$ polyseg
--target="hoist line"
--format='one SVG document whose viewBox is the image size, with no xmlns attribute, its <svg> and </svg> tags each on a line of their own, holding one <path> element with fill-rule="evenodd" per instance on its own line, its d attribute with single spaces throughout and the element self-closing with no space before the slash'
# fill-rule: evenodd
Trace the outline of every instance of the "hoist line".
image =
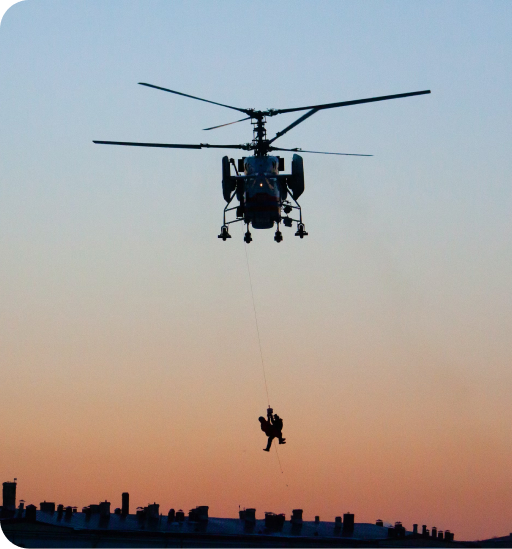
<svg viewBox="0 0 512 549">
<path fill-rule="evenodd" d="M 247 242 L 244 246 L 246 261 L 247 269 L 249 277 L 250 286 L 253 309 L 254 314 L 259 346 L 265 388 L 267 396 L 268 407 L 270 408 L 270 401 L 267 382 L 263 355 L 259 327 L 256 310 L 255 303 L 253 287 L 247 250 Z M 281 463 L 276 442 L 274 445 L 276 453 L 281 474 L 284 474 Z M 287 488 L 288 488 L 288 484 L 285 483 Z"/>
<path fill-rule="evenodd" d="M 254 314 L 259 346 L 262 368 L 265 387 L 266 392 L 267 396 L 268 407 L 270 407 L 270 402 L 267 383 L 265 370 L 264 361 L 262 350 L 261 340 L 258 322 L 256 311 L 253 288 L 248 256 L 247 249 L 247 242 L 244 246 L 247 267 L 249 278 L 251 293 Z"/>
<path fill-rule="evenodd" d="M 279 465 L 281 473 L 282 475 L 283 473 L 283 471 L 279 455 L 278 451 L 277 444 L 274 444 Z"/>
</svg>

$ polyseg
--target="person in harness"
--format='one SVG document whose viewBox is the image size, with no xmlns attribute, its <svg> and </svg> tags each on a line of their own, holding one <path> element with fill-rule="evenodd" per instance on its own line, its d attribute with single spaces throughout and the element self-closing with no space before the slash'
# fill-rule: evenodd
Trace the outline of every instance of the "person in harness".
<svg viewBox="0 0 512 549">
<path fill-rule="evenodd" d="M 262 416 L 259 417 L 260 425 L 263 432 L 267 435 L 268 438 L 267 447 L 263 450 L 269 452 L 271 447 L 272 442 L 274 438 L 278 438 L 280 444 L 285 444 L 286 442 L 282 435 L 283 421 L 277 414 L 273 414 L 273 409 L 268 407 L 267 414 L 267 420 Z"/>
</svg>

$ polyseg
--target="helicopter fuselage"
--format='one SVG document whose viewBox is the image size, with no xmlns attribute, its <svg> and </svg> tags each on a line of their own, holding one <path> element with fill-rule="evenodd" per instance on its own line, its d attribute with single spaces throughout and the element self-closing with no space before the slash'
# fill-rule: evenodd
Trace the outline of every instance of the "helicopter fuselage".
<svg viewBox="0 0 512 549">
<path fill-rule="evenodd" d="M 243 187 L 244 219 L 246 223 L 251 223 L 254 229 L 268 229 L 281 221 L 281 206 L 283 198 L 281 185 L 279 183 L 279 160 L 276 156 L 253 157 L 244 158 L 244 169 L 245 179 Z"/>
</svg>

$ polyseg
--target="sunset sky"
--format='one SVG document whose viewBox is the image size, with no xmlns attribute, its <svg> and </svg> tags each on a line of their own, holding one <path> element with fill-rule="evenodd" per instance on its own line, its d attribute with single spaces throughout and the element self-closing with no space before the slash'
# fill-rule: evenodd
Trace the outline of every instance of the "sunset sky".
<svg viewBox="0 0 512 549">
<path fill-rule="evenodd" d="M 5 13 L 0 28 L 0 482 L 18 478 L 18 498 L 37 505 L 44 500 L 80 507 L 106 499 L 119 508 L 123 491 L 131 493 L 131 510 L 157 501 L 162 511 L 210 505 L 210 516 L 236 517 L 240 506 L 290 515 L 293 508 L 303 508 L 305 521 L 355 512 L 355 522 L 394 521 L 452 530 L 458 540 L 507 535 L 512 529 L 512 221 L 512 4 L 508 1 L 466 2 L 250 0 L 24 0 Z M 300 201 L 308 236 L 301 240 L 285 227 L 281 244 L 274 243 L 272 230 L 255 230 L 247 250 L 271 406 L 283 417 L 287 444 L 267 454 L 257 417 L 266 413 L 267 401 L 241 226 L 233 226 L 227 243 L 217 238 L 222 222 L 221 159 L 224 153 L 239 159 L 238 151 L 150 149 L 93 145 L 92 139 L 178 143 L 248 143 L 253 137 L 249 121 L 206 133 L 201 129 L 241 118 L 235 111 L 140 86 L 144 81 L 240 108 L 286 108 L 432 89 L 429 95 L 321 111 L 282 137 L 276 146 L 375 155 L 369 158 L 303 154 L 307 189 Z M 271 136 L 299 117 L 295 112 L 270 119 L 266 128 Z M 292 155 L 284 153 L 288 173 Z"/>
</svg>

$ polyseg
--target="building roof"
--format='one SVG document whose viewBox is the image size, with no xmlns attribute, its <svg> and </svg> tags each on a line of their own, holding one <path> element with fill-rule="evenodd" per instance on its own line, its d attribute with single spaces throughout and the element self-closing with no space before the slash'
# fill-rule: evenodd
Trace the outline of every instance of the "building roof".
<svg viewBox="0 0 512 549">
<path fill-rule="evenodd" d="M 52 513 L 36 511 L 36 519 L 38 523 L 84 531 L 91 530 L 101 530 L 123 532 L 144 532 L 185 534 L 232 535 L 270 535 L 278 537 L 297 536 L 303 537 L 320 538 L 347 537 L 351 539 L 385 539 L 389 536 L 387 528 L 368 523 L 356 523 L 352 532 L 345 532 L 333 522 L 321 521 L 317 523 L 313 521 L 304 521 L 301 526 L 292 524 L 289 520 L 284 523 L 281 532 L 266 528 L 264 520 L 257 520 L 252 524 L 239 519 L 209 517 L 207 521 L 191 521 L 187 519 L 181 522 L 175 521 L 169 522 L 166 516 L 143 519 L 135 515 L 129 515 L 125 516 L 114 514 L 103 518 L 100 514 L 73 513 L 69 514 L 56 512 Z"/>
</svg>

